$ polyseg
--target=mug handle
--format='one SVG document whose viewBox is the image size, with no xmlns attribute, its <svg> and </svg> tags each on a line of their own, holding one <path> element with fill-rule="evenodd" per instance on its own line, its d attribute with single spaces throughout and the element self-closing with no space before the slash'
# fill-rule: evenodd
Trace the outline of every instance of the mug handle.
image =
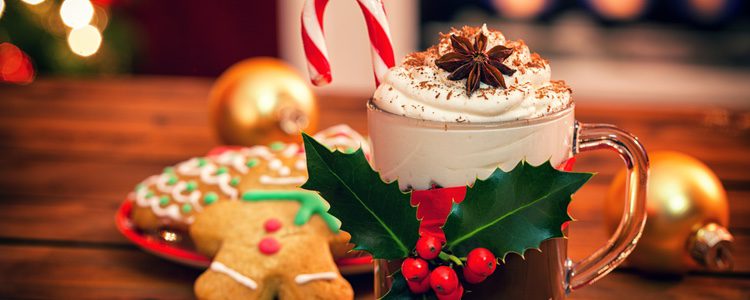
<svg viewBox="0 0 750 300">
<path fill-rule="evenodd" d="M 565 262 L 566 271 L 566 292 L 586 286 L 603 277 L 623 262 L 626 257 L 631 253 L 640 237 L 646 221 L 646 201 L 647 183 L 649 163 L 647 154 L 644 148 L 635 136 L 612 125 L 604 124 L 584 124 L 576 121 L 573 154 L 602 149 L 615 150 L 623 160 L 627 168 L 626 192 L 622 218 L 616 230 L 605 245 L 588 257 L 575 263 L 569 259 Z"/>
</svg>

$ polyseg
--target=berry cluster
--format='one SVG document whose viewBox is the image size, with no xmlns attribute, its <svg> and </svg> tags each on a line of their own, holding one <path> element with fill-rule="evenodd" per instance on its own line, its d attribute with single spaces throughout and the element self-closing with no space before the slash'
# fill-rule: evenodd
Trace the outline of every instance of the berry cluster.
<svg viewBox="0 0 750 300">
<path fill-rule="evenodd" d="M 408 257 L 402 262 L 401 270 L 411 292 L 415 294 L 427 293 L 432 289 L 439 300 L 457 300 L 462 298 L 464 289 L 454 268 L 461 268 L 464 282 L 475 284 L 482 282 L 495 271 L 497 264 L 495 256 L 486 248 L 478 248 L 471 250 L 466 258 L 459 258 L 443 251 L 442 252 L 443 242 L 434 236 L 423 236 L 416 242 L 416 257 Z"/>
</svg>

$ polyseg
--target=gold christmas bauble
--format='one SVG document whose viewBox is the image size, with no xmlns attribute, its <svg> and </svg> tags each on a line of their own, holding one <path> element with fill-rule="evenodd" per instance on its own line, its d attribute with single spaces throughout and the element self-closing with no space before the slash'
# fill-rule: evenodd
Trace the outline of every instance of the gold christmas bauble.
<svg viewBox="0 0 750 300">
<path fill-rule="evenodd" d="M 648 218 L 641 238 L 627 261 L 627 265 L 641 270 L 659 273 L 681 273 L 693 269 L 706 268 L 714 270 L 725 270 L 732 267 L 731 249 L 732 237 L 726 229 L 729 222 L 729 211 L 726 193 L 718 178 L 704 163 L 683 153 L 662 151 L 649 154 L 650 162 L 650 175 L 648 180 L 647 207 Z M 623 205 L 626 174 L 624 170 L 617 174 L 609 189 L 605 206 L 605 222 L 612 233 L 619 223 Z"/>
<path fill-rule="evenodd" d="M 308 84 L 292 67 L 277 59 L 264 57 L 244 60 L 232 66 L 217 79 L 210 93 L 209 110 L 211 122 L 221 140 L 224 144 L 249 146 L 279 141 L 291 142 L 300 140 L 300 131 L 315 132 L 318 119 L 318 108 L 315 96 Z"/>
</svg>

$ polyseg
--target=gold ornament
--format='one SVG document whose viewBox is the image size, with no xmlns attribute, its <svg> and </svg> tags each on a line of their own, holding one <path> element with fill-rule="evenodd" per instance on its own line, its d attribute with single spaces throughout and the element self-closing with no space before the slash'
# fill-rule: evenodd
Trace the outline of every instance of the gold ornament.
<svg viewBox="0 0 750 300">
<path fill-rule="evenodd" d="M 265 144 L 275 141 L 291 142 L 300 140 L 300 131 L 315 132 L 318 119 L 318 108 L 315 96 L 308 84 L 292 67 L 277 59 L 264 57 L 248 59 L 233 65 L 218 78 L 213 87 L 210 94 L 209 110 L 211 122 L 223 143 L 231 145 L 242 145 L 247 146 Z"/>
<path fill-rule="evenodd" d="M 707 268 L 711 270 L 726 270 L 732 267 L 731 245 L 733 238 L 727 229 L 729 220 L 729 209 L 725 191 L 718 178 L 706 165 L 694 158 L 677 152 L 662 151 L 649 154 L 650 160 L 650 172 L 647 197 L 647 209 L 648 219 L 641 238 L 633 253 L 628 258 L 628 265 L 644 271 L 660 273 L 682 273 L 690 269 Z M 605 221 L 610 231 L 614 231 L 620 220 L 624 196 L 626 170 L 619 172 L 610 187 L 605 206 Z"/>
</svg>

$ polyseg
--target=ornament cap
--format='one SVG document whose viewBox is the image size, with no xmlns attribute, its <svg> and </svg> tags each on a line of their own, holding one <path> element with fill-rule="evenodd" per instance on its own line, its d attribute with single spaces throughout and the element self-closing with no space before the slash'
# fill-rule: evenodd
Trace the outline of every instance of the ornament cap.
<svg viewBox="0 0 750 300">
<path fill-rule="evenodd" d="M 734 239 L 731 233 L 724 227 L 715 223 L 708 223 L 700 228 L 694 233 L 689 242 L 689 251 L 693 259 L 700 264 L 712 271 L 724 271 L 732 269 L 734 262 L 732 251 Z"/>
</svg>

